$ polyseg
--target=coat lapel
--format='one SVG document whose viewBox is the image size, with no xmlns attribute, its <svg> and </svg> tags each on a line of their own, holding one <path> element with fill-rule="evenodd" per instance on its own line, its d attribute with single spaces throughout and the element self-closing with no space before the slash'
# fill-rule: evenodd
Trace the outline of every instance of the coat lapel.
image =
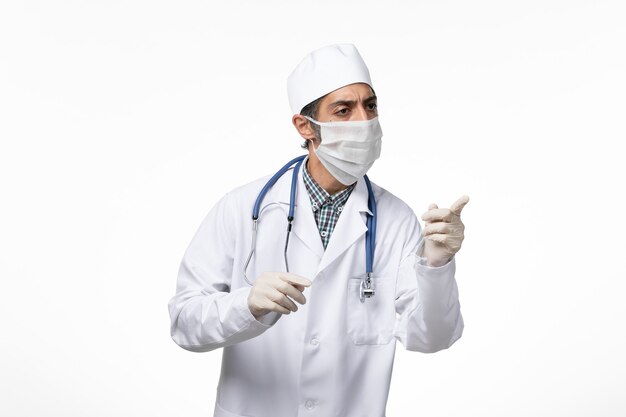
<svg viewBox="0 0 626 417">
<path fill-rule="evenodd" d="M 318 272 L 323 270 L 328 266 L 349 248 L 357 240 L 366 233 L 367 227 L 361 212 L 371 213 L 367 205 L 368 197 L 367 187 L 362 176 L 352 191 L 338 219 L 319 267 Z"/>
</svg>

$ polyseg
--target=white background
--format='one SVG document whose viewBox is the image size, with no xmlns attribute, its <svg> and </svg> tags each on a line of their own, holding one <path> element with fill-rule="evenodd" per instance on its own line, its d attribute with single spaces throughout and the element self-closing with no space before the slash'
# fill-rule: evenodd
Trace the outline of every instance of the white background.
<svg viewBox="0 0 626 417">
<path fill-rule="evenodd" d="M 464 193 L 471 197 L 462 214 L 467 236 L 457 257 L 457 279 L 466 326 L 464 335 L 451 349 L 434 354 L 408 352 L 398 343 L 387 416 L 625 416 L 626 408 L 624 217 L 624 155 L 626 100 L 626 7 L 622 1 L 349 1 L 229 1 L 8 1 L 0 5 L 0 299 L 0 416 L 212 416 L 222 350 L 198 355 L 179 348 L 170 340 L 167 302 L 174 293 L 178 264 L 199 223 L 218 198 L 232 188 L 272 172 L 303 150 L 290 120 L 285 77 L 308 51 L 335 42 L 354 42 L 368 64 L 379 100 L 384 152 L 369 173 L 373 181 L 405 200 L 420 216 L 432 201 L 445 208 Z"/>
</svg>

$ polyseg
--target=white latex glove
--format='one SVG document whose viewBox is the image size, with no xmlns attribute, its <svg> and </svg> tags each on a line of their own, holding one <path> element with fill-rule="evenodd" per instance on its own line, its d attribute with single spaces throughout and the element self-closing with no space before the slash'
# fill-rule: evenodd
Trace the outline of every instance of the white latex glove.
<svg viewBox="0 0 626 417">
<path fill-rule="evenodd" d="M 470 199 L 467 195 L 463 195 L 449 208 L 440 208 L 434 203 L 429 205 L 429 210 L 422 215 L 422 220 L 425 221 L 424 236 L 425 243 L 422 256 L 426 258 L 427 265 L 435 267 L 445 265 L 460 248 L 464 237 L 464 225 L 460 218 L 461 211 Z"/>
<path fill-rule="evenodd" d="M 311 280 L 291 273 L 283 272 L 264 272 L 257 278 L 252 287 L 248 297 L 248 306 L 251 312 L 256 319 L 272 311 L 278 312 L 282 314 L 290 314 L 291 311 L 297 312 L 298 308 L 289 296 L 301 304 L 306 304 L 306 299 L 303 294 L 304 288 L 311 285 Z"/>
</svg>

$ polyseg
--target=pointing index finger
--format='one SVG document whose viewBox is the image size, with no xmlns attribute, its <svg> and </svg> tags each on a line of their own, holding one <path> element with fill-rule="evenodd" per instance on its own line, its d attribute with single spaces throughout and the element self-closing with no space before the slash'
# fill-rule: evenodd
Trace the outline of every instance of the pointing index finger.
<svg viewBox="0 0 626 417">
<path fill-rule="evenodd" d="M 458 200 L 454 202 L 450 208 L 451 211 L 460 216 L 462 210 L 469 200 L 469 196 L 465 195 L 462 195 Z"/>
</svg>

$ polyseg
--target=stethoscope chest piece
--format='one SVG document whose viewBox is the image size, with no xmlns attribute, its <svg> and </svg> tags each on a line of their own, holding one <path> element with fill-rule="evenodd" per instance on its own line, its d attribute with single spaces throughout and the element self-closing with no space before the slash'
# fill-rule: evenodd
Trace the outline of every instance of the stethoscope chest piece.
<svg viewBox="0 0 626 417">
<path fill-rule="evenodd" d="M 372 284 L 371 274 L 368 274 L 366 278 L 361 281 L 360 290 L 360 300 L 363 304 L 365 298 L 370 298 L 374 296 L 375 292 L 373 287 Z"/>
</svg>

